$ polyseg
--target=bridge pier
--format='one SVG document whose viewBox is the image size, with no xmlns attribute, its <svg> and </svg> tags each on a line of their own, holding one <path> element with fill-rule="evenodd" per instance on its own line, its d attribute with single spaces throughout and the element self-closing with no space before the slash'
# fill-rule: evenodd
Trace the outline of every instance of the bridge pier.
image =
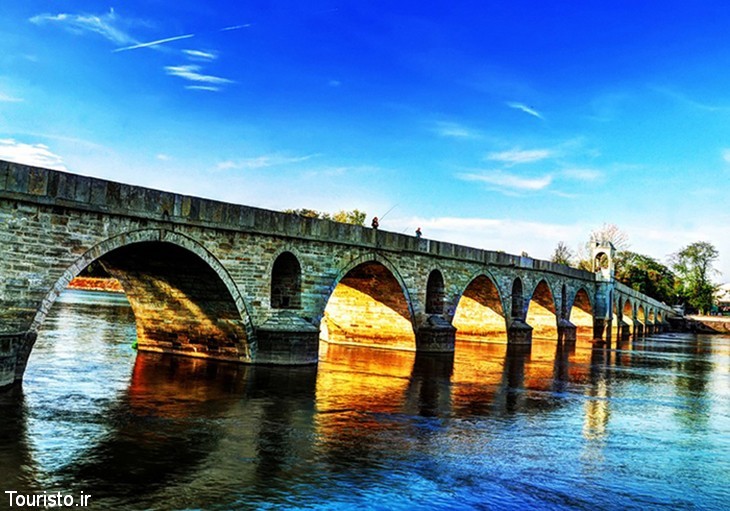
<svg viewBox="0 0 730 511">
<path fill-rule="evenodd" d="M 513 319 L 507 331 L 508 345 L 520 345 L 531 346 L 532 340 L 532 334 L 533 328 L 525 322 L 520 319 Z"/>
<path fill-rule="evenodd" d="M 0 389 L 8 388 L 22 381 L 22 379 L 29 355 L 36 338 L 36 334 L 31 332 L 26 333 L 22 333 L 0 334 Z"/>
<path fill-rule="evenodd" d="M 635 337 L 644 337 L 645 334 L 644 329 L 644 324 L 638 321 L 634 321 L 634 331 Z"/>
<path fill-rule="evenodd" d="M 455 338 L 457 329 L 441 316 L 434 314 L 428 317 L 416 331 L 416 351 L 419 353 L 453 353 L 455 349 Z"/>
<path fill-rule="evenodd" d="M 318 361 L 320 329 L 293 314 L 280 313 L 268 320 L 256 329 L 256 340 L 252 358 L 253 364 L 274 365 L 299 365 L 316 364 Z"/>
<path fill-rule="evenodd" d="M 610 338 L 611 325 L 611 321 L 605 318 L 594 317 L 593 336 L 593 340 L 606 341 L 610 341 L 609 336 Z"/>
<path fill-rule="evenodd" d="M 577 327 L 568 320 L 564 319 L 560 319 L 558 323 L 558 341 L 565 343 L 575 343 L 577 338 Z"/>
</svg>

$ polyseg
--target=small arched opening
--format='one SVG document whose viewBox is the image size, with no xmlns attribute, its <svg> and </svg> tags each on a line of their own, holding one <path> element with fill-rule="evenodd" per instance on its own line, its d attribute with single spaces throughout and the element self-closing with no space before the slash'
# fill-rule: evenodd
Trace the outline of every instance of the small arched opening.
<svg viewBox="0 0 730 511">
<path fill-rule="evenodd" d="M 444 309 L 445 289 L 443 276 L 439 270 L 435 269 L 429 274 L 427 283 L 426 302 L 426 314 L 443 314 Z"/>
<path fill-rule="evenodd" d="M 524 309 L 523 286 L 521 279 L 519 277 L 514 279 L 512 287 L 511 300 L 511 319 L 523 320 L 524 316 Z"/>
<path fill-rule="evenodd" d="M 299 309 L 301 306 L 301 292 L 302 280 L 301 267 L 296 257 L 290 252 L 283 252 L 277 257 L 272 268 L 271 281 L 271 290 L 270 303 L 272 308 L 277 309 Z"/>
</svg>

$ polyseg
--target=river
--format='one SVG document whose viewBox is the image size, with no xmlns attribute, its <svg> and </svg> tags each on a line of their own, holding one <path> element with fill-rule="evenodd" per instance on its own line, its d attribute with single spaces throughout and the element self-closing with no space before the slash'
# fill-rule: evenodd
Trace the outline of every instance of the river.
<svg viewBox="0 0 730 511">
<path fill-rule="evenodd" d="M 244 366 L 136 352 L 134 317 L 123 295 L 66 291 L 54 306 L 32 354 L 22 389 L 0 395 L 0 510 L 10 506 L 5 491 L 86 494 L 90 509 L 208 509 L 380 509 L 721 510 L 730 508 L 730 337 L 663 334 L 608 348 L 594 348 L 588 340 L 578 340 L 573 347 L 536 339 L 530 354 L 513 353 L 503 344 L 458 343 L 454 356 L 421 356 L 411 352 L 324 345 L 318 367 L 285 368 Z"/>
</svg>

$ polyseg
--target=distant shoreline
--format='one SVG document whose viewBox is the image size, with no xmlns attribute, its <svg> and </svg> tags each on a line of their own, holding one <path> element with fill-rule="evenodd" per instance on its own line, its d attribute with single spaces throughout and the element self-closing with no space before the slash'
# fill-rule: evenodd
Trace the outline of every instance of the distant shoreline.
<svg viewBox="0 0 730 511">
<path fill-rule="evenodd" d="M 76 277 L 69 283 L 68 288 L 78 290 L 103 292 L 124 294 L 124 291 L 121 285 L 116 279 L 112 278 L 84 277 Z"/>
</svg>

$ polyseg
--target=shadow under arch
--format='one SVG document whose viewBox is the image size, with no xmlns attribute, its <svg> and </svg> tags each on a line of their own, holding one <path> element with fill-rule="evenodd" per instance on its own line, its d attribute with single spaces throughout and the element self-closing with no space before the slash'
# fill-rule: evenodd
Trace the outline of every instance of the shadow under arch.
<svg viewBox="0 0 730 511">
<path fill-rule="evenodd" d="M 540 338 L 552 340 L 558 340 L 558 317 L 553 293 L 546 279 L 541 279 L 535 287 L 529 300 L 529 304 L 526 317 L 526 323 L 533 328 L 532 334 L 533 338 Z"/>
<path fill-rule="evenodd" d="M 40 329 L 54 302 L 76 276 L 92 262 L 99 261 L 111 275 L 120 281 L 134 312 L 137 324 L 139 350 L 174 353 L 190 356 L 249 362 L 251 358 L 249 342 L 253 337 L 252 322 L 243 298 L 231 276 L 214 255 L 196 241 L 182 234 L 162 229 L 144 229 L 120 234 L 99 243 L 80 256 L 60 277 L 47 294 L 35 316 L 30 330 L 35 333 Z M 24 368 L 33 346 L 30 342 L 21 360 Z"/>
<path fill-rule="evenodd" d="M 621 328 L 622 332 L 620 338 L 622 340 L 627 340 L 631 335 L 635 335 L 634 326 L 634 309 L 632 304 L 630 300 L 626 299 L 621 308 L 622 315 Z"/>
<path fill-rule="evenodd" d="M 582 286 L 576 293 L 573 299 L 571 306 L 568 310 L 569 314 L 568 318 L 572 324 L 576 326 L 576 335 L 584 337 L 593 337 L 594 316 L 593 305 L 589 294 Z"/>
<path fill-rule="evenodd" d="M 458 296 L 455 305 L 455 311 L 452 323 L 457 330 L 456 339 L 470 341 L 498 341 L 507 342 L 507 322 L 504 311 L 504 305 L 500 291 L 493 277 L 486 272 L 482 271 L 474 275 L 462 292 Z"/>
<path fill-rule="evenodd" d="M 333 281 L 320 318 L 320 339 L 330 343 L 361 345 L 376 347 L 415 350 L 416 346 L 415 331 L 415 317 L 409 291 L 396 267 L 386 258 L 378 254 L 367 254 L 350 262 Z"/>
</svg>

